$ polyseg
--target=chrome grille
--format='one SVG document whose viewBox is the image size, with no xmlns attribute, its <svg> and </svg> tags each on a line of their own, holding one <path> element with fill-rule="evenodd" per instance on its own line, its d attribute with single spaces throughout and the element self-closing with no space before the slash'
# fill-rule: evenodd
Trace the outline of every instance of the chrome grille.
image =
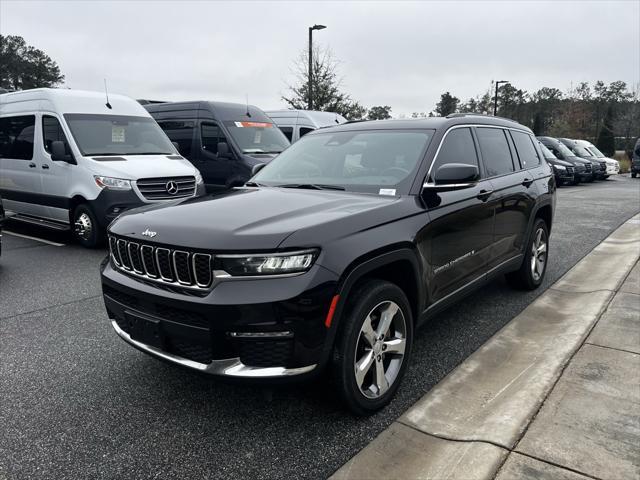
<svg viewBox="0 0 640 480">
<path fill-rule="evenodd" d="M 574 174 L 574 167 L 567 166 L 566 169 L 567 174 Z"/>
<path fill-rule="evenodd" d="M 210 254 L 177 250 L 134 242 L 109 236 L 109 246 L 111 259 L 116 268 L 129 274 L 150 280 L 179 287 L 198 289 L 209 289 L 213 283 L 212 258 Z"/>
<path fill-rule="evenodd" d="M 586 172 L 592 172 L 592 165 L 591 163 L 587 163 L 586 165 L 585 163 L 585 168 Z"/>
<path fill-rule="evenodd" d="M 136 184 L 141 194 L 148 200 L 165 200 L 189 197 L 195 195 L 196 184 L 195 177 L 191 176 L 182 176 L 180 177 L 168 177 L 148 178 L 137 180 Z"/>
</svg>

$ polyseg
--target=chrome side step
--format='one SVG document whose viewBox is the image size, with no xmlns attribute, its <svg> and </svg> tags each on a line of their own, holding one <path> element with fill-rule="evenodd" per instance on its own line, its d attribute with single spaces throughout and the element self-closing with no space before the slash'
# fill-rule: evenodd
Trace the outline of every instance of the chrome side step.
<svg viewBox="0 0 640 480">
<path fill-rule="evenodd" d="M 71 229 L 69 225 L 58 221 L 45 219 L 40 218 L 22 214 L 16 214 L 7 218 L 7 220 L 13 220 L 31 224 L 59 231 L 68 231 Z"/>
</svg>

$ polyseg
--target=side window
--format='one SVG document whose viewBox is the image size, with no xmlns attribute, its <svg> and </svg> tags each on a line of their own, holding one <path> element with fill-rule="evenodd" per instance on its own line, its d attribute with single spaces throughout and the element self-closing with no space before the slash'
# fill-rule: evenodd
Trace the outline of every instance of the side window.
<svg viewBox="0 0 640 480">
<path fill-rule="evenodd" d="M 488 177 L 503 175 L 515 171 L 512 157 L 505 131 L 498 128 L 494 128 L 478 127 L 476 130 L 485 169 Z"/>
<path fill-rule="evenodd" d="M 226 138 L 218 126 L 214 124 L 204 124 L 204 122 L 201 126 L 202 149 L 214 155 L 217 155 L 217 144 L 220 142 L 227 142 Z"/>
<path fill-rule="evenodd" d="M 179 147 L 179 153 L 185 157 L 189 157 L 191 153 L 192 143 L 195 127 L 195 122 L 190 120 L 180 120 L 178 121 L 158 121 L 159 126 L 160 126 L 172 142 L 178 143 Z"/>
<path fill-rule="evenodd" d="M 540 165 L 540 158 L 531 138 L 528 134 L 511 130 L 511 135 L 519 157 L 522 168 L 531 168 Z"/>
<path fill-rule="evenodd" d="M 51 144 L 55 141 L 63 141 L 65 148 L 65 154 L 70 158 L 72 155 L 69 144 L 58 119 L 52 116 L 44 115 L 42 119 L 43 137 L 43 142 L 44 148 L 47 153 L 51 154 Z"/>
<path fill-rule="evenodd" d="M 300 127 L 299 133 L 299 137 L 301 138 L 308 133 L 309 133 L 315 130 L 316 129 L 304 127 Z"/>
<path fill-rule="evenodd" d="M 458 128 L 449 131 L 445 138 L 435 161 L 431 169 L 431 175 L 429 181 L 432 182 L 435 174 L 440 166 L 449 163 L 459 163 L 472 165 L 478 167 L 478 159 L 476 149 L 471 132 L 470 128 Z"/>
<path fill-rule="evenodd" d="M 0 158 L 6 158 L 27 160 L 31 160 L 33 156 L 34 133 L 35 127 L 35 115 L 26 116 L 8 117 L 0 119 Z"/>
<path fill-rule="evenodd" d="M 290 142 L 292 141 L 293 131 L 293 127 L 279 127 L 282 132 L 287 138 Z"/>
</svg>

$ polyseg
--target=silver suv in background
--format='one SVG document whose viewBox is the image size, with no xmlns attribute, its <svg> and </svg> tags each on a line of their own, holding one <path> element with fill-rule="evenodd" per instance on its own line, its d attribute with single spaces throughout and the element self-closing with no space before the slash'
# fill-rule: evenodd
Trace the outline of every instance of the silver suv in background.
<svg viewBox="0 0 640 480">
<path fill-rule="evenodd" d="M 281 130 L 292 144 L 308 133 L 319 128 L 339 125 L 348 121 L 344 117 L 337 113 L 306 110 L 271 110 L 265 112 Z"/>
</svg>

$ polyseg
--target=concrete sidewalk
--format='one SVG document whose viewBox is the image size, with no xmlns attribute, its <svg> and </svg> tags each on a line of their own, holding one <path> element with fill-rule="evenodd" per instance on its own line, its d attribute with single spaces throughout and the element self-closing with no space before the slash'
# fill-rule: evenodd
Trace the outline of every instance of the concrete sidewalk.
<svg viewBox="0 0 640 480">
<path fill-rule="evenodd" d="M 435 387 L 369 445 L 334 474 L 334 479 L 442 479 L 523 479 L 640 478 L 640 265 L 640 215 L 624 224 Z"/>
</svg>

